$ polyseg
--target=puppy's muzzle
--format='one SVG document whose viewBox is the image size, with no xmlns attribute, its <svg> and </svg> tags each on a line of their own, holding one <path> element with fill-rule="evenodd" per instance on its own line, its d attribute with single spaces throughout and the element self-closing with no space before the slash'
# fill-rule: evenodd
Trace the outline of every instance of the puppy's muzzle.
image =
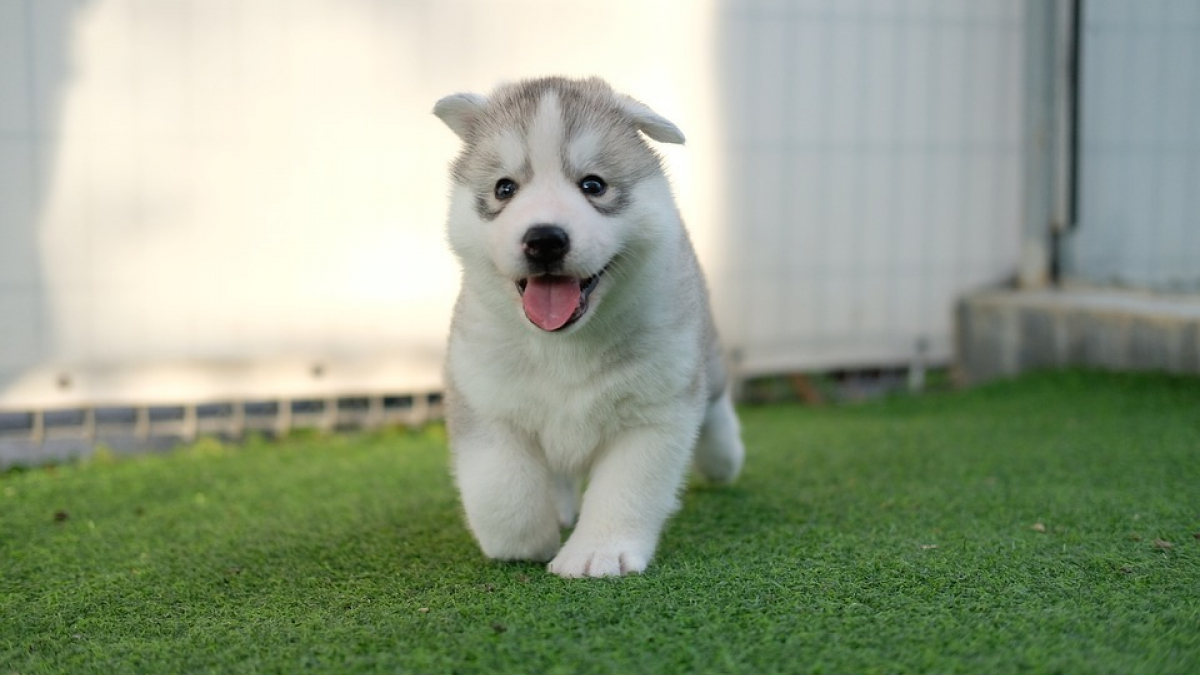
<svg viewBox="0 0 1200 675">
<path fill-rule="evenodd" d="M 570 240 L 566 231 L 557 225 L 547 224 L 539 224 L 529 227 L 522 239 L 522 248 L 524 256 L 533 267 L 544 270 L 548 270 L 562 262 L 570 248 Z"/>
</svg>

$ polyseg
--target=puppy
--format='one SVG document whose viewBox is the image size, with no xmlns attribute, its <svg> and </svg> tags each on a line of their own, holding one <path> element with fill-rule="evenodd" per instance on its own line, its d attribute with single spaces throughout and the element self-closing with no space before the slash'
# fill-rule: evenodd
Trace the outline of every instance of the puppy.
<svg viewBox="0 0 1200 675">
<path fill-rule="evenodd" d="M 658 157 L 645 140 L 683 144 L 684 136 L 674 124 L 598 79 L 543 78 L 502 86 L 489 96 L 457 93 L 438 100 L 433 112 L 462 140 L 462 149 L 451 168 L 452 188 L 447 227 L 449 244 L 462 266 L 461 288 L 452 319 L 445 375 L 447 421 L 456 479 L 471 530 L 486 556 L 501 560 L 549 561 L 549 571 L 565 577 L 617 576 L 645 571 L 666 521 L 676 508 L 691 463 L 711 482 L 730 483 L 739 475 L 744 455 L 703 277 Z M 559 529 L 575 527 L 563 545 Z"/>
</svg>

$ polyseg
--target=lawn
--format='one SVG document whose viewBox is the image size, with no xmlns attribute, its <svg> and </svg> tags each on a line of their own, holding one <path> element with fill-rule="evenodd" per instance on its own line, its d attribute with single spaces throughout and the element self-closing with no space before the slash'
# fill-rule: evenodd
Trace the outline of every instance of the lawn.
<svg viewBox="0 0 1200 675">
<path fill-rule="evenodd" d="M 822 408 L 780 404 L 742 408 L 749 462 L 741 482 L 729 489 L 692 485 L 647 574 L 618 580 L 561 580 L 537 565 L 491 563 L 480 556 L 460 517 L 441 428 L 347 436 L 304 435 L 230 445 L 208 440 L 165 454 L 0 473 L 0 675 L 46 673 L 318 672 L 479 673 L 1199 673 L 1200 659 L 1200 379 L 1072 372 L 1036 375 L 974 390 Z"/>
</svg>

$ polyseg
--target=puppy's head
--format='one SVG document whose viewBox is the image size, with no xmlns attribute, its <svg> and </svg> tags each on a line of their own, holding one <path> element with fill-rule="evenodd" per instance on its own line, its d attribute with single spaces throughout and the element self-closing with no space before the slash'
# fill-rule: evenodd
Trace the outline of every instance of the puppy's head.
<svg viewBox="0 0 1200 675">
<path fill-rule="evenodd" d="M 586 322 L 589 306 L 600 304 L 625 264 L 660 233 L 654 231 L 664 208 L 674 211 L 659 159 L 642 137 L 678 144 L 685 140 L 678 128 L 639 102 L 615 93 L 604 81 L 545 78 L 500 87 L 490 98 L 474 94 L 455 94 L 439 100 L 433 111 L 463 140 L 463 150 L 452 166 L 453 188 L 448 240 L 465 267 L 488 270 L 489 283 L 507 285 L 507 294 L 533 325 L 544 331 L 560 331 Z"/>
</svg>

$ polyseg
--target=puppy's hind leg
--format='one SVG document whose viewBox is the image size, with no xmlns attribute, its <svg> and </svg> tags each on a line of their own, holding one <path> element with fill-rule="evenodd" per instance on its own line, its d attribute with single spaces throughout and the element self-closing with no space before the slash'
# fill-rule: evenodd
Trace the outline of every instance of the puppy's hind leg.
<svg viewBox="0 0 1200 675">
<path fill-rule="evenodd" d="M 709 403 L 695 450 L 694 461 L 696 467 L 707 480 L 717 484 L 728 484 L 736 480 L 744 462 L 744 447 L 740 437 L 740 426 L 727 389 L 721 396 Z"/>
<path fill-rule="evenodd" d="M 569 528 L 574 526 L 578 515 L 581 480 L 577 477 L 558 473 L 555 477 L 556 499 L 559 523 L 562 528 Z"/>
</svg>

